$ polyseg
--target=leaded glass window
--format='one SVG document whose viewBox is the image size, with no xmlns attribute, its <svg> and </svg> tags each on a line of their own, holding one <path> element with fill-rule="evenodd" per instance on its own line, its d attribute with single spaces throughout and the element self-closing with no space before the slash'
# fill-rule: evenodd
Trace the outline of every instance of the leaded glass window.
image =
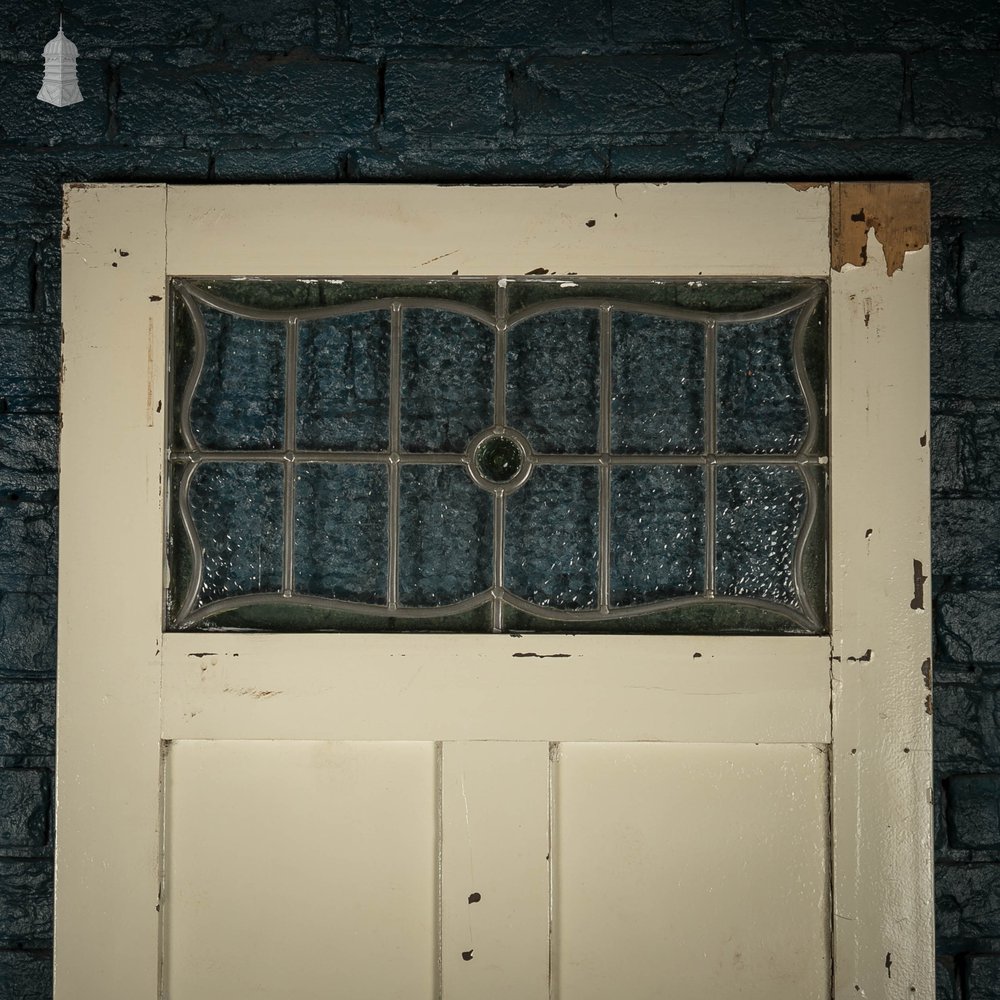
<svg viewBox="0 0 1000 1000">
<path fill-rule="evenodd" d="M 826 622 L 826 290 L 821 281 L 526 278 L 402 280 L 174 279 L 171 308 L 167 626 L 173 628 L 495 631 L 684 631 L 821 632 Z"/>
</svg>

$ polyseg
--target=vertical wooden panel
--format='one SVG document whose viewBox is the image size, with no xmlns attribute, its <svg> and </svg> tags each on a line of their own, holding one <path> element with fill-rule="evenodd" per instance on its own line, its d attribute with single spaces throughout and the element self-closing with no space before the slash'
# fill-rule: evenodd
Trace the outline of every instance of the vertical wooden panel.
<svg viewBox="0 0 1000 1000">
<path fill-rule="evenodd" d="M 831 274 L 832 510 L 831 547 L 833 711 L 832 802 L 834 857 L 834 934 L 836 997 L 910 998 L 933 995 L 933 894 L 931 824 L 931 769 L 929 443 L 929 248 L 914 249 L 906 234 L 927 229 L 928 191 L 926 185 L 895 185 L 909 190 L 897 213 L 883 191 L 876 204 L 884 219 L 900 221 L 889 263 L 874 230 L 868 232 L 864 267 L 847 264 Z M 866 202 L 872 185 L 845 185 L 834 200 L 842 216 L 870 223 L 877 215 Z M 924 226 L 912 225 L 915 196 L 922 194 Z"/>
<path fill-rule="evenodd" d="M 483 742 L 444 743 L 442 750 L 442 971 L 444 1000 L 549 1000 L 549 745 L 544 742 Z"/>
<path fill-rule="evenodd" d="M 829 903 L 827 753 L 816 745 L 605 744 L 562 744 L 555 770 L 555 959 L 559 1000 L 662 1000 L 667 997 L 683 1000 L 825 1000 L 829 995 Z"/>
<path fill-rule="evenodd" d="M 171 1000 L 245 1000 L 250 997 L 320 1000 L 343 996 L 355 1000 L 432 1000 L 437 967 L 435 755 L 434 744 L 246 741 L 181 741 L 171 746 L 167 770 L 164 987 Z"/>
<path fill-rule="evenodd" d="M 152 998 L 157 993 L 159 856 L 159 644 L 162 590 L 163 353 L 165 286 L 165 187 L 150 185 L 110 188 L 73 185 L 67 191 L 67 220 L 63 230 L 64 370 L 61 455 L 57 789 L 55 996 L 60 1000 L 102 1000 L 109 997 Z"/>
</svg>

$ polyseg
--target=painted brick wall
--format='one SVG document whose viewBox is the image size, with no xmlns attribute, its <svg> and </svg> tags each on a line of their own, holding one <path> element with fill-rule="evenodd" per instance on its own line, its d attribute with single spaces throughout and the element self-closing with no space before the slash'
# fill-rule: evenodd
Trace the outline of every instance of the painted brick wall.
<svg viewBox="0 0 1000 1000">
<path fill-rule="evenodd" d="M 933 396 L 939 997 L 978 1000 L 1000 996 L 1000 318 L 1000 20 L 994 0 L 820 2 L 816 0 L 459 0 L 219 0 L 80 0 L 67 10 L 66 31 L 79 47 L 84 104 L 60 110 L 36 102 L 42 45 L 54 32 L 53 3 L 5 0 L 0 11 L 0 841 L 0 1000 L 33 1000 L 50 994 L 53 706 L 59 343 L 58 227 L 61 183 L 76 180 L 146 180 L 191 182 L 413 180 L 526 181 L 704 179 L 914 178 L 933 181 Z"/>
</svg>

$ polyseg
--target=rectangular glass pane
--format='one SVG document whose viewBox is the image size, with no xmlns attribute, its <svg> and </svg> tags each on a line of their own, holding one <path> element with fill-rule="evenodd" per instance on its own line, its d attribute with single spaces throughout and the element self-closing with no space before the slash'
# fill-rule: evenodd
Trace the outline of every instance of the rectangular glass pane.
<svg viewBox="0 0 1000 1000">
<path fill-rule="evenodd" d="M 632 466 L 615 468 L 611 474 L 611 604 L 616 607 L 639 605 L 680 596 L 695 596 L 705 591 L 705 499 L 704 470 L 696 466 Z"/>
<path fill-rule="evenodd" d="M 308 463 L 298 467 L 296 472 L 294 541 L 295 551 L 295 588 L 300 593 L 368 604 L 384 603 L 387 592 L 388 553 L 388 493 L 387 470 L 383 465 Z"/>
<path fill-rule="evenodd" d="M 310 320 L 301 324 L 298 334 L 296 446 L 305 449 L 354 450 L 381 450 L 388 446 L 389 406 L 389 359 L 390 321 L 388 309 Z"/>
<path fill-rule="evenodd" d="M 492 577 L 492 497 L 474 484 L 461 466 L 412 465 L 403 467 L 400 472 L 399 537 L 400 560 L 399 607 L 420 608 L 444 606 L 471 598 L 489 588 Z"/>
<path fill-rule="evenodd" d="M 597 310 L 562 309 L 533 316 L 516 323 L 508 332 L 507 387 L 507 421 L 525 435 L 535 451 L 546 453 L 594 452 L 598 449 L 599 338 L 599 319 Z"/>
<path fill-rule="evenodd" d="M 542 466 L 537 469 L 524 487 L 507 501 L 506 532 L 504 556 L 506 585 L 513 594 L 539 607 L 567 611 L 596 607 L 598 599 L 598 512 L 599 490 L 597 469 L 590 466 Z"/>
<path fill-rule="evenodd" d="M 438 309 L 411 308 L 402 313 L 401 382 L 401 448 L 413 452 L 464 452 L 473 436 L 492 423 L 495 336 L 492 328 L 470 316 Z"/>
<path fill-rule="evenodd" d="M 662 316 L 615 310 L 613 314 L 611 444 L 615 451 L 634 453 L 700 453 L 704 447 L 704 397 L 705 329 L 702 323 Z"/>
</svg>

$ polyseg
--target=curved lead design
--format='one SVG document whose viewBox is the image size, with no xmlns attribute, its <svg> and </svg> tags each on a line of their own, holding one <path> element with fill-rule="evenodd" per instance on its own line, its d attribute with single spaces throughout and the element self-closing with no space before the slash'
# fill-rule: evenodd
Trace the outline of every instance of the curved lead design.
<svg viewBox="0 0 1000 1000">
<path fill-rule="evenodd" d="M 823 416 L 805 359 L 806 341 L 823 301 L 823 287 L 811 282 L 770 306 L 742 311 L 698 310 L 597 295 L 553 297 L 507 314 L 508 285 L 525 279 L 496 280 L 496 308 L 493 314 L 475 306 L 434 295 L 390 295 L 328 306 L 282 309 L 248 307 L 186 280 L 176 279 L 173 290 L 190 321 L 193 340 L 191 362 L 174 412 L 181 446 L 170 449 L 171 474 L 179 478 L 175 497 L 181 537 L 171 543 L 187 547 L 190 557 L 188 578 L 175 584 L 183 590 L 176 599 L 172 628 L 210 627 L 211 619 L 232 611 L 283 606 L 332 611 L 371 620 L 425 621 L 446 619 L 490 604 L 494 630 L 502 630 L 504 607 L 572 630 L 575 623 L 619 622 L 673 610 L 699 606 L 766 611 L 809 633 L 824 628 L 825 599 L 818 603 L 806 577 L 807 554 L 819 543 L 815 538 L 827 461 L 818 451 Z M 593 453 L 565 454 L 526 451 L 525 479 L 536 466 L 594 465 L 600 470 L 599 523 L 601 528 L 595 581 L 597 600 L 594 607 L 574 609 L 531 602 L 505 586 L 504 545 L 508 487 L 476 475 L 467 453 L 401 452 L 399 440 L 400 348 L 408 308 L 461 314 L 494 331 L 494 424 L 489 433 L 518 432 L 506 426 L 507 331 L 526 320 L 566 310 L 596 310 L 601 318 L 598 407 L 599 436 Z M 299 463 L 383 463 L 390 477 L 391 497 L 397 495 L 400 465 L 464 465 L 475 485 L 494 493 L 492 534 L 483 542 L 493 549 L 492 586 L 463 599 L 432 606 L 408 606 L 399 594 L 399 496 L 391 504 L 386 539 L 390 587 L 384 603 L 359 603 L 296 590 L 294 540 L 295 468 Z M 716 595 L 713 585 L 717 542 L 713 530 L 716 502 L 712 488 L 706 497 L 705 586 L 696 592 L 616 608 L 607 594 L 611 555 L 609 470 L 615 466 L 702 465 L 710 485 L 716 465 L 794 466 L 804 485 L 806 503 L 798 524 L 788 526 L 797 533 L 789 572 L 795 596 L 794 606 L 751 596 Z M 616 313 L 635 313 L 700 324 L 707 346 L 704 446 L 701 454 L 614 453 L 611 444 L 611 317 Z M 295 421 L 295 383 L 298 361 L 291 332 L 305 322 L 381 311 L 392 315 L 389 448 L 384 451 L 297 449 L 287 430 Z M 283 389 L 286 395 L 286 441 L 283 449 L 213 451 L 201 447 L 192 429 L 192 406 L 205 373 L 208 341 L 202 307 L 253 320 L 285 323 L 289 336 Z M 280 591 L 244 593 L 202 603 L 206 555 L 191 502 L 191 483 L 199 467 L 208 462 L 282 462 L 286 484 L 282 527 L 285 555 L 284 584 Z M 718 454 L 713 433 L 718 405 L 711 334 L 719 323 L 752 322 L 786 315 L 798 310 L 791 346 L 795 378 L 806 409 L 805 435 L 794 453 Z"/>
</svg>

